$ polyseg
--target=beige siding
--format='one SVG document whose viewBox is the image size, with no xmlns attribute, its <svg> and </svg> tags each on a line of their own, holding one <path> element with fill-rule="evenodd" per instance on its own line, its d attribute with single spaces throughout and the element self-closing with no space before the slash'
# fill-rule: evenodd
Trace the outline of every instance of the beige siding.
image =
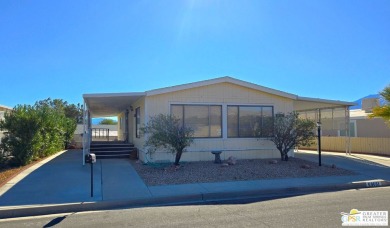
<svg viewBox="0 0 390 228">
<path fill-rule="evenodd" d="M 125 124 L 125 113 L 123 112 L 121 113 L 117 116 L 118 120 L 118 140 L 122 141 L 124 140 Z"/>
<path fill-rule="evenodd" d="M 145 157 L 144 142 L 145 142 L 144 137 L 137 138 L 136 135 L 136 121 L 135 114 L 136 108 L 140 107 L 140 114 L 141 118 L 140 119 L 141 125 L 142 127 L 145 123 L 145 99 L 143 96 L 142 98 L 136 101 L 133 105 L 133 110 L 130 114 L 129 119 L 131 127 L 132 143 L 138 148 L 140 153 L 139 154 L 141 160 L 145 161 Z"/>
<path fill-rule="evenodd" d="M 382 118 L 377 118 L 371 119 L 363 118 L 359 119 L 351 119 L 351 123 L 355 122 L 355 133 L 356 137 L 362 137 L 383 138 L 390 138 L 390 128 L 385 122 Z M 331 120 L 321 121 L 324 127 L 322 127 L 322 135 L 327 136 L 339 136 L 339 130 L 343 130 L 344 126 L 340 118 L 337 118 L 333 121 L 337 124 L 332 124 Z M 331 127 L 335 126 L 334 129 L 329 129 L 329 125 Z"/>
<path fill-rule="evenodd" d="M 246 139 L 195 139 L 191 147 L 187 148 L 187 152 L 183 153 L 182 158 L 183 161 L 209 161 L 214 160 L 214 156 L 210 151 L 217 150 L 222 150 L 221 159 L 225 160 L 232 156 L 242 159 L 269 158 L 280 158 L 280 153 L 274 146 L 273 142 L 266 140 Z M 168 161 L 174 161 L 174 156 L 172 153 L 160 151 L 153 154 L 151 158 L 147 159 L 155 162 Z"/>
<path fill-rule="evenodd" d="M 166 114 L 170 114 L 170 105 L 178 103 L 183 104 L 217 104 L 223 106 L 223 122 L 226 123 L 226 105 L 269 105 L 274 107 L 274 113 L 283 112 L 285 113 L 293 111 L 293 100 L 282 97 L 247 88 L 229 83 L 221 83 L 212 85 L 194 88 L 185 90 L 146 97 L 146 118 L 162 113 Z M 238 139 L 232 139 L 226 138 L 226 129 L 224 129 L 225 134 L 225 138 L 211 139 L 195 139 L 194 143 L 182 157 L 183 161 L 213 160 L 215 158 L 209 151 L 216 150 L 224 150 L 221 156 L 222 159 L 226 159 L 230 156 L 234 156 L 240 159 L 267 158 L 277 158 L 280 156 L 273 143 L 267 140 L 247 139 L 242 138 Z M 153 161 L 173 161 L 174 157 L 173 154 L 165 152 L 155 152 L 150 159 Z M 221 127 L 226 128 L 225 123 Z"/>
<path fill-rule="evenodd" d="M 390 156 L 390 138 L 371 138 L 355 137 L 351 137 L 351 150 L 352 152 L 372 154 L 385 155 Z M 321 137 L 321 149 L 325 151 L 340 151 L 344 152 L 346 147 L 346 141 L 345 137 Z M 301 149 L 317 149 L 317 142 L 311 146 L 303 148 Z"/>
<path fill-rule="evenodd" d="M 265 93 L 229 83 L 222 83 L 218 84 L 206 86 L 164 94 L 146 97 L 149 117 L 150 116 L 160 113 L 169 113 L 170 103 L 207 103 L 230 104 L 245 104 L 268 105 L 273 105 L 275 113 L 280 112 L 291 112 L 293 109 L 293 103 L 291 99 L 281 97 Z"/>
<path fill-rule="evenodd" d="M 357 134 L 358 137 L 386 137 L 390 138 L 390 128 L 385 122 L 382 118 L 376 118 L 372 119 L 360 119 L 356 120 Z"/>
</svg>

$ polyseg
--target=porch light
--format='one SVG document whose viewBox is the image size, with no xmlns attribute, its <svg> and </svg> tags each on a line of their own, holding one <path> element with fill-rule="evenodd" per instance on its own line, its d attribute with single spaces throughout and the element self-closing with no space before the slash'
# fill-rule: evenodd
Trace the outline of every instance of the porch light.
<svg viewBox="0 0 390 228">
<path fill-rule="evenodd" d="M 317 122 L 316 125 L 317 123 L 317 131 L 318 141 L 318 145 L 317 150 L 318 148 L 319 162 L 319 166 L 321 166 L 321 122 Z"/>
</svg>

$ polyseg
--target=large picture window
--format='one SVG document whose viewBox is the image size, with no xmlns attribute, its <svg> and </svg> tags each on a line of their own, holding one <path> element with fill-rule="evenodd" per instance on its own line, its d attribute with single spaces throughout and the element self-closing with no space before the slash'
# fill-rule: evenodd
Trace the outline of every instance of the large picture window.
<svg viewBox="0 0 390 228">
<path fill-rule="evenodd" d="M 175 116 L 181 120 L 183 125 L 190 127 L 194 130 L 194 137 L 203 138 L 215 138 L 222 137 L 222 106 L 218 105 L 178 105 L 174 104 L 176 105 L 171 105 L 171 114 Z"/>
<path fill-rule="evenodd" d="M 227 107 L 228 118 L 227 119 L 228 123 L 226 124 L 228 125 L 227 129 L 229 138 L 246 138 L 263 137 L 267 137 L 272 136 L 273 122 L 273 106 L 244 106 L 232 105 Z"/>
</svg>

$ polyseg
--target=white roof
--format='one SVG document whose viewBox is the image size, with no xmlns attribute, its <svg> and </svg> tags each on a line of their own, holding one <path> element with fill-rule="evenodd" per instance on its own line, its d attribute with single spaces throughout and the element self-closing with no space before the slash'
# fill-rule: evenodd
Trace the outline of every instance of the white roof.
<svg viewBox="0 0 390 228">
<path fill-rule="evenodd" d="M 350 118 L 353 119 L 365 119 L 369 117 L 367 116 L 371 113 L 367 113 L 365 110 L 359 109 L 353 109 L 355 110 L 350 110 Z"/>
<path fill-rule="evenodd" d="M 86 94 L 82 95 L 87 106 L 90 111 L 92 117 L 102 117 L 115 116 L 127 109 L 135 102 L 146 94 L 144 93 L 133 92 L 135 93 L 120 93 Z"/>
<path fill-rule="evenodd" d="M 237 79 L 227 76 L 223 77 L 207 80 L 174 86 L 151 90 L 145 92 L 123 93 L 113 93 L 91 94 L 84 94 L 83 97 L 93 117 L 115 116 L 130 107 L 135 102 L 142 97 L 151 96 L 179 91 L 189 89 L 222 83 L 230 83 L 259 91 L 294 100 L 294 110 L 298 111 L 324 108 L 328 108 L 348 106 L 352 106 L 356 103 L 342 101 L 328 100 L 316 98 L 300 97 L 296 95 L 273 89 Z"/>
<path fill-rule="evenodd" d="M 299 95 L 295 101 L 294 99 L 294 110 L 297 111 L 302 111 L 318 109 L 335 108 L 348 106 L 352 106 L 356 105 L 356 104 L 352 102 L 348 102 L 337 100 L 330 100 L 317 98 L 299 97 Z"/>
</svg>

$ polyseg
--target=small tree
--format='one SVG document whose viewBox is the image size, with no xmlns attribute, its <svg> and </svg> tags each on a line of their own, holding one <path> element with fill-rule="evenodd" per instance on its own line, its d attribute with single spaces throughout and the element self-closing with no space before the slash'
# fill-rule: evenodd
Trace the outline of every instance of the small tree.
<svg viewBox="0 0 390 228">
<path fill-rule="evenodd" d="M 380 94 L 387 102 L 387 104 L 383 106 L 373 108 L 373 113 L 369 115 L 370 118 L 377 117 L 382 117 L 387 123 L 390 127 L 390 85 L 384 88 L 384 89 Z"/>
<path fill-rule="evenodd" d="M 276 115 L 274 120 L 273 135 L 270 139 L 276 146 L 276 147 L 280 152 L 281 156 L 281 160 L 288 161 L 288 152 L 296 146 L 303 145 L 310 145 L 315 136 L 314 130 L 316 126 L 315 122 L 311 120 L 307 119 L 300 119 L 297 113 L 293 112 L 286 115 L 279 113 Z"/>
<path fill-rule="evenodd" d="M 0 130 L 6 131 L 3 138 L 1 140 L 0 147 L 3 152 L 2 156 L 12 155 L 15 165 L 23 165 L 27 164 L 33 160 L 38 154 L 35 149 L 36 148 L 40 138 L 39 133 L 40 128 L 39 119 L 37 112 L 32 106 L 28 105 L 18 105 L 10 112 L 5 113 L 4 120 L 0 120 Z"/>
<path fill-rule="evenodd" d="M 170 115 L 159 114 L 150 118 L 146 126 L 140 130 L 147 135 L 145 145 L 154 149 L 165 148 L 176 154 L 174 164 L 178 165 L 181 158 L 182 153 L 184 152 L 186 147 L 190 146 L 193 141 L 193 137 L 194 131 L 190 128 L 182 125 L 180 119 Z"/>
<path fill-rule="evenodd" d="M 112 119 L 104 119 L 100 121 L 99 124 L 102 125 L 116 125 L 117 123 L 118 122 Z"/>
</svg>

